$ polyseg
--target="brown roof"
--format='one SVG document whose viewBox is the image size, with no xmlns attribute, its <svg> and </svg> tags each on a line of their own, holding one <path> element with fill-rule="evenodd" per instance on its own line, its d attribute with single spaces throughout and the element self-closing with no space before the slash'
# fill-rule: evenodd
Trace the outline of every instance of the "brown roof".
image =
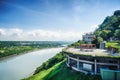
<svg viewBox="0 0 120 80">
<path fill-rule="evenodd" d="M 79 46 L 97 46 L 94 44 L 82 44 Z"/>
</svg>

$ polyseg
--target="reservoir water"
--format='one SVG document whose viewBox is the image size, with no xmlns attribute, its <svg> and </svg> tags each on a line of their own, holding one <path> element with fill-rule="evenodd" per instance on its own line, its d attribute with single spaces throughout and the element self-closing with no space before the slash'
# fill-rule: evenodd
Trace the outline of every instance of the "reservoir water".
<svg viewBox="0 0 120 80">
<path fill-rule="evenodd" d="M 44 49 L 32 52 L 27 53 L 22 55 L 17 56 L 8 58 L 3 60 L 0 60 L 0 80 L 19 80 L 29 76 L 29 75 L 35 71 L 37 67 L 41 65 L 43 62 L 47 61 L 47 60 L 55 55 L 63 49 L 61 48 L 51 48 L 47 49 Z"/>
</svg>

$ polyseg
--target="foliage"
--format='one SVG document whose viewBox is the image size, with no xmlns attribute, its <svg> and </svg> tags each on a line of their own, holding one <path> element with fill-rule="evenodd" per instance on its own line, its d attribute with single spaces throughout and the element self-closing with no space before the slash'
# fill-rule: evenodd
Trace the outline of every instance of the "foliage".
<svg viewBox="0 0 120 80">
<path fill-rule="evenodd" d="M 78 40 L 78 41 L 70 45 L 69 46 L 69 47 L 80 46 L 81 43 L 82 45 L 83 41 L 82 40 Z"/>
<path fill-rule="evenodd" d="M 55 41 L 57 42 L 52 41 L 54 42 L 50 41 L 0 41 L 0 59 L 2 57 L 9 56 L 15 54 L 20 54 L 30 51 L 38 49 L 49 48 L 62 46 L 60 45 L 64 44 L 64 42 L 61 42 L 57 41 L 59 42 Z"/>
<path fill-rule="evenodd" d="M 94 38 L 92 42 L 92 44 L 95 44 L 98 49 L 99 47 L 99 45 L 100 43 L 97 38 Z"/>
<path fill-rule="evenodd" d="M 113 42 L 106 42 L 106 48 L 109 46 L 116 48 L 117 48 L 119 53 L 120 53 L 120 42 L 115 41 L 117 42 L 113 41 L 115 42 L 111 41 Z"/>
<path fill-rule="evenodd" d="M 47 61 L 42 64 L 41 66 L 36 69 L 35 74 L 41 71 L 41 70 L 45 70 L 48 69 L 57 63 L 64 60 L 66 55 L 61 52 L 55 55 L 55 56 L 51 58 Z"/>
<path fill-rule="evenodd" d="M 120 41 L 120 29 L 115 30 L 115 34 L 114 32 L 115 37 L 119 39 Z"/>
<path fill-rule="evenodd" d="M 118 10 L 114 12 L 114 15 L 106 17 L 106 18 L 100 26 L 99 24 L 99 28 L 94 31 L 94 34 L 98 37 L 102 37 L 104 41 L 105 40 L 109 40 L 111 38 L 116 38 L 120 40 L 119 36 L 116 36 L 116 29 L 118 31 L 120 28 L 120 10 Z M 118 34 L 117 33 L 117 35 L 118 35 Z"/>
<path fill-rule="evenodd" d="M 114 15 L 118 16 L 119 14 L 120 16 L 120 10 L 116 10 L 114 13 Z"/>
<path fill-rule="evenodd" d="M 9 48 L 7 47 L 1 48 L 0 51 L 0 58 L 3 57 L 15 54 L 18 54 L 23 53 L 28 51 L 35 50 L 37 48 L 33 48 L 30 46 L 14 46 L 10 47 Z"/>
<path fill-rule="evenodd" d="M 95 76 L 91 75 L 93 76 L 83 74 L 83 73 L 78 72 L 71 69 L 66 66 L 65 61 L 66 60 L 63 61 L 58 63 L 52 67 L 46 70 L 42 70 L 42 71 L 26 79 L 23 80 L 101 80 L 100 76 Z"/>
<path fill-rule="evenodd" d="M 102 42 L 103 40 L 103 38 L 102 37 L 98 37 L 98 42 Z"/>
</svg>

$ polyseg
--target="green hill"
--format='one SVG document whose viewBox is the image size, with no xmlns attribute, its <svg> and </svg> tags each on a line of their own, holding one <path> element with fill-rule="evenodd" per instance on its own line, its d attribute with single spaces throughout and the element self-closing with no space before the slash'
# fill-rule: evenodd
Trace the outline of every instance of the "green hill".
<svg viewBox="0 0 120 80">
<path fill-rule="evenodd" d="M 26 79 L 23 80 L 100 80 L 102 79 L 98 76 L 94 76 L 86 75 L 82 73 L 75 71 L 67 67 L 65 63 L 66 60 L 64 60 L 60 62 L 50 68 L 46 70 L 43 70 L 36 74 Z"/>
<path fill-rule="evenodd" d="M 104 40 L 109 40 L 111 38 L 115 38 L 113 39 L 117 38 L 115 39 L 120 40 L 120 10 L 116 10 L 112 16 L 110 16 L 106 17 L 102 24 L 98 26 L 100 27 L 94 31 L 94 34 L 98 37 L 104 38 L 102 39 Z"/>
</svg>

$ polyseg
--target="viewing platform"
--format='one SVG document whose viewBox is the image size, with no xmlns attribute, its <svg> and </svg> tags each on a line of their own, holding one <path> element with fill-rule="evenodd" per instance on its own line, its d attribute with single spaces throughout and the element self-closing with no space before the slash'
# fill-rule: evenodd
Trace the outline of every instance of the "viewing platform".
<svg viewBox="0 0 120 80">
<path fill-rule="evenodd" d="M 112 54 L 111 52 L 106 49 L 86 49 L 82 50 L 77 48 L 66 48 L 68 49 L 64 49 L 63 52 L 65 52 L 69 54 L 77 55 L 80 56 L 78 55 L 83 56 L 81 55 L 85 56 L 98 57 L 102 57 L 115 58 L 120 58 L 120 54 L 116 53 Z"/>
<path fill-rule="evenodd" d="M 83 34 L 83 39 L 82 43 L 76 46 L 68 47 L 64 49 L 63 48 L 63 53 L 67 55 L 66 58 L 67 58 L 66 65 L 74 70 L 87 74 L 92 75 L 101 75 L 102 79 L 105 80 L 120 80 L 120 54 L 119 45 L 106 45 L 106 41 L 99 42 L 99 45 L 96 44 L 98 43 L 92 43 L 92 42 L 95 38 L 96 37 L 92 34 L 85 34 L 84 36 Z M 112 76 L 112 78 L 108 78 L 104 77 L 107 76 L 105 75 Z"/>
<path fill-rule="evenodd" d="M 117 53 L 112 54 L 111 52 L 105 49 L 86 49 L 82 50 L 77 48 L 67 48 L 62 51 L 66 54 L 67 54 L 67 59 L 66 63 L 68 67 L 70 67 L 75 70 L 78 71 L 82 72 L 86 74 L 99 75 L 100 75 L 100 70 L 103 69 L 113 70 L 113 72 L 117 70 L 120 71 L 120 55 Z"/>
</svg>

